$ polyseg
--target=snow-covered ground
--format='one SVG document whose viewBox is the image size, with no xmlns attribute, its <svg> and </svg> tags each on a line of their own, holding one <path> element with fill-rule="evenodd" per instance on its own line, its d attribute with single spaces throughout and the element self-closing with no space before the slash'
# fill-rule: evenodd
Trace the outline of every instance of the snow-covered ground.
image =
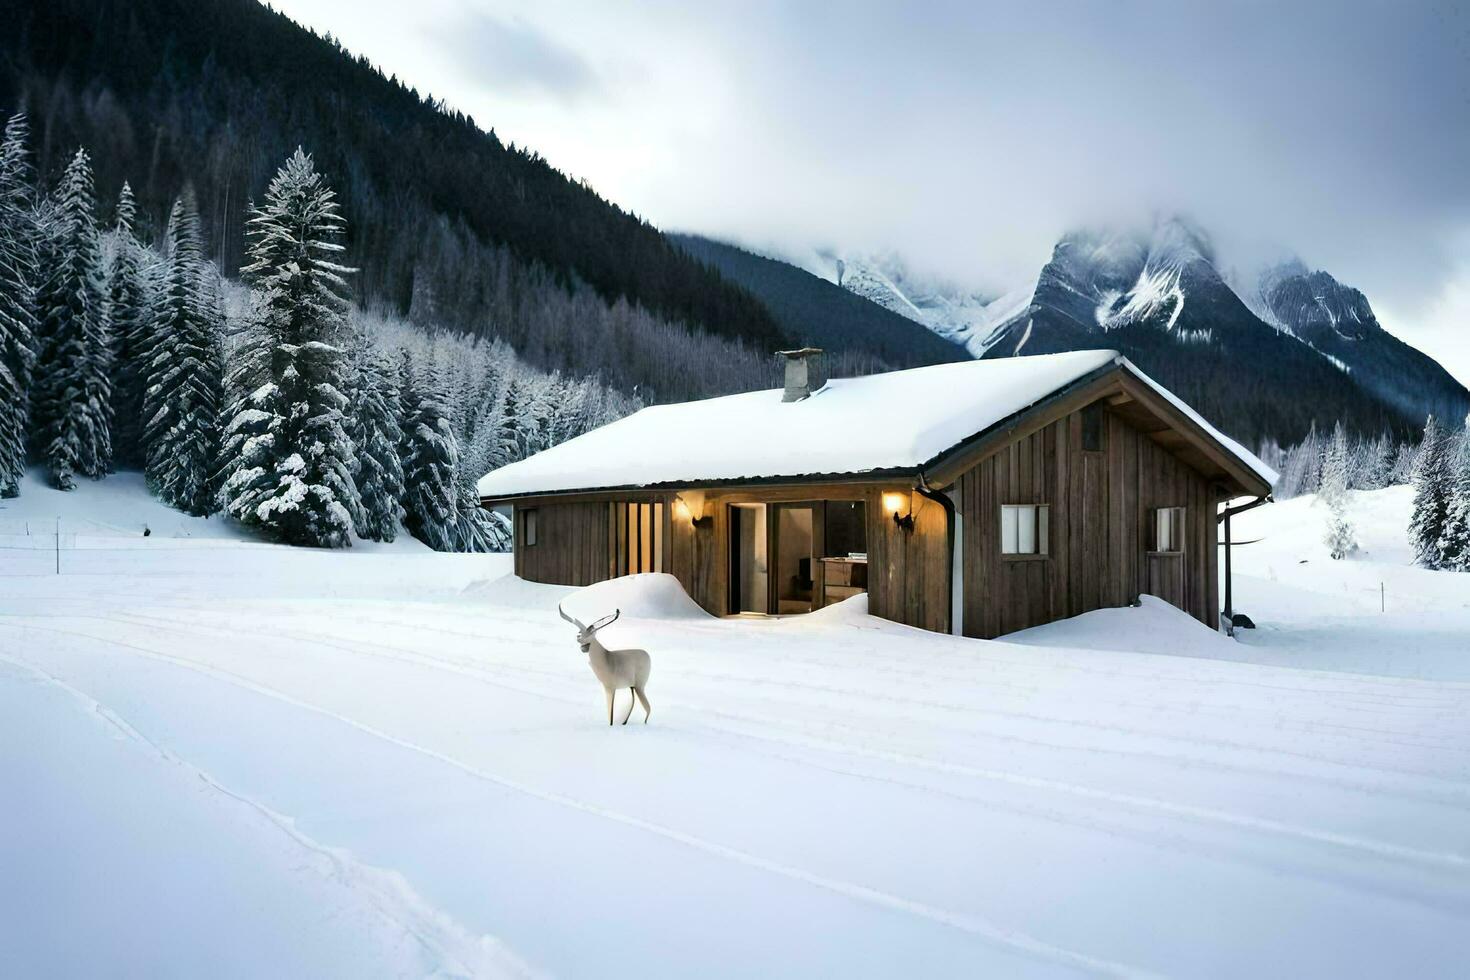
<svg viewBox="0 0 1470 980">
<path fill-rule="evenodd" d="M 993 643 L 929 635 L 865 616 L 859 601 L 782 621 L 711 620 L 664 576 L 642 576 L 577 591 L 516 581 L 504 556 L 437 556 L 412 544 L 318 553 L 250 543 L 223 524 L 169 515 L 123 475 L 59 499 L 33 484 L 0 510 L 0 973 L 9 976 L 1041 976 L 1103 973 L 1193 976 L 1463 976 L 1470 944 L 1470 577 L 1408 569 L 1402 489 L 1358 496 L 1365 552 L 1346 563 L 1327 560 L 1310 500 L 1270 506 L 1239 519 L 1237 599 L 1261 627 L 1232 643 L 1159 604 L 1104 611 Z M 555 602 L 584 617 L 622 607 L 607 640 L 653 651 L 652 724 L 607 729 L 599 690 Z M 62 506 L 61 575 L 54 574 L 56 515 Z"/>
</svg>

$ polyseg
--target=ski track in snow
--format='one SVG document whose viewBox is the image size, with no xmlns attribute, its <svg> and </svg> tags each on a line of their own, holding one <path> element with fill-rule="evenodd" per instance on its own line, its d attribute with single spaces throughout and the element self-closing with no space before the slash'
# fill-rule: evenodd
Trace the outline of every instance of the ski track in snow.
<svg viewBox="0 0 1470 980">
<path fill-rule="evenodd" d="M 345 851 L 322 844 L 301 832 L 292 819 L 222 785 L 219 781 L 140 732 L 121 715 L 84 692 L 30 662 L 0 653 L 0 661 L 35 677 L 68 695 L 82 708 L 125 739 L 140 746 L 166 764 L 178 767 L 219 795 L 260 815 L 303 850 L 326 860 L 332 868 L 332 878 L 361 897 L 386 921 L 412 938 L 451 976 L 534 976 L 531 970 L 489 937 L 473 937 L 441 911 L 426 903 L 399 873 L 363 865 Z"/>
</svg>

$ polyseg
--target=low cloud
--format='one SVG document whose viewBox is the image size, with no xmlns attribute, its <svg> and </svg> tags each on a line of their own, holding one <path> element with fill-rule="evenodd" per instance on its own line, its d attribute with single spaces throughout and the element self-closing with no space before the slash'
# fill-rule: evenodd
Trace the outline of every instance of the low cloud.
<svg viewBox="0 0 1470 980">
<path fill-rule="evenodd" d="M 597 77 L 587 60 L 518 16 L 502 17 L 479 9 L 468 9 L 448 18 L 448 23 L 433 24 L 429 31 L 438 46 L 452 58 L 464 78 L 472 85 L 489 90 L 500 96 L 547 96 L 567 102 L 577 101 L 597 91 Z"/>
</svg>

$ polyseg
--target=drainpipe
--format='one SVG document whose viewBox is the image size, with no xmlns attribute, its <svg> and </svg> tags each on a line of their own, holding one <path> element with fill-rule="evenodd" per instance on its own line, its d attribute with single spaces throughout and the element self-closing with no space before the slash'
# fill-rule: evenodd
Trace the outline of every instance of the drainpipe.
<svg viewBox="0 0 1470 980">
<path fill-rule="evenodd" d="M 958 597 L 962 597 L 962 570 L 960 564 L 961 551 L 956 545 L 960 532 L 959 518 L 953 501 L 946 492 L 931 489 L 921 471 L 914 489 L 921 495 L 940 504 L 946 514 L 948 564 L 951 572 L 951 585 L 948 598 L 948 616 L 951 635 L 963 635 L 962 603 Z"/>
<path fill-rule="evenodd" d="M 1222 616 L 1227 635 L 1234 637 L 1233 583 L 1232 568 L 1232 542 L 1231 519 L 1234 515 L 1246 512 L 1273 500 L 1269 494 L 1242 506 L 1226 509 L 1217 516 L 1217 523 L 1224 523 L 1225 568 L 1224 570 L 1225 584 L 1224 610 Z"/>
</svg>

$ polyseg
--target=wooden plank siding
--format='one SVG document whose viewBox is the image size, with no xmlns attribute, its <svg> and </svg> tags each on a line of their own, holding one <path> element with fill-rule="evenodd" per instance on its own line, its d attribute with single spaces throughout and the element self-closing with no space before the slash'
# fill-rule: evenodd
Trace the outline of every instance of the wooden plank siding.
<svg viewBox="0 0 1470 980">
<path fill-rule="evenodd" d="M 609 507 L 606 502 L 565 502 L 545 501 L 532 504 L 517 504 L 514 517 L 514 567 L 517 575 L 534 582 L 582 586 L 606 579 L 608 575 L 609 553 L 608 541 Z M 526 522 L 525 513 L 528 509 L 537 511 L 537 544 L 528 547 L 524 539 Z"/>
<path fill-rule="evenodd" d="M 1190 466 L 1117 413 L 1108 412 L 1101 451 L 1082 450 L 1082 413 L 1080 408 L 997 449 L 958 476 L 955 494 L 963 521 L 964 631 L 969 636 L 989 638 L 1107 606 L 1126 606 L 1143 593 L 1156 594 L 1213 628 L 1217 625 L 1216 496 L 1211 478 Z M 1050 507 L 1047 556 L 1002 556 L 999 538 L 1001 506 L 1005 504 L 1036 504 Z M 1151 555 L 1154 508 L 1185 507 L 1182 554 Z"/>
</svg>

